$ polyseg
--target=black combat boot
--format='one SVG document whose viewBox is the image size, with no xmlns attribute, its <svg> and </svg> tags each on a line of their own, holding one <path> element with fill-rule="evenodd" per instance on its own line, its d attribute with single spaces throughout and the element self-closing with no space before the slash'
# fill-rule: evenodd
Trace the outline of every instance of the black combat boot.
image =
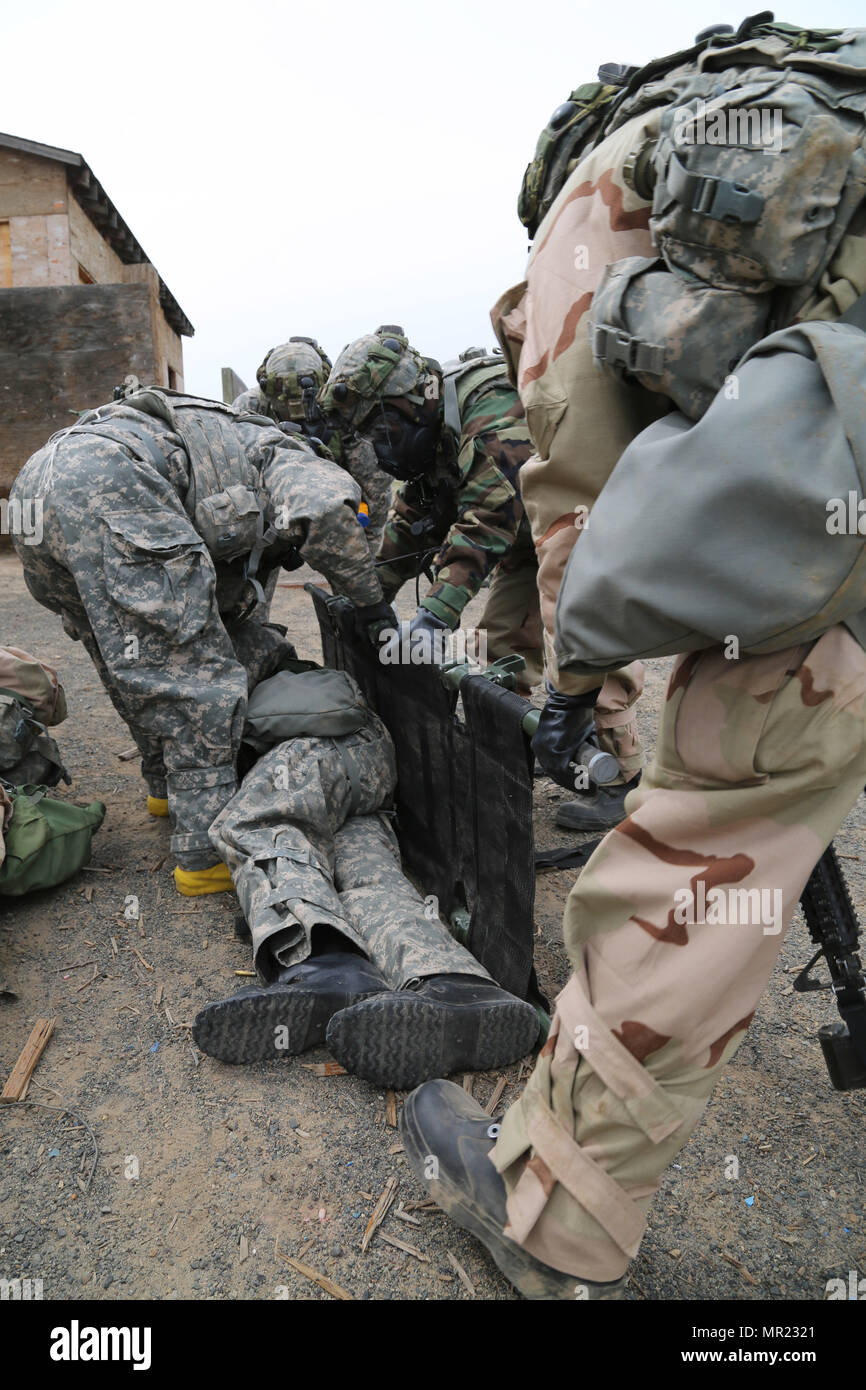
<svg viewBox="0 0 866 1390">
<path fill-rule="evenodd" d="M 462 1087 L 440 1079 L 422 1085 L 409 1096 L 401 1113 L 400 1130 L 408 1163 L 433 1200 L 460 1226 L 476 1236 L 487 1248 L 504 1276 L 529 1300 L 617 1300 L 626 1298 L 626 1276 L 611 1283 L 598 1283 L 561 1272 L 538 1261 L 502 1233 L 507 1221 L 505 1184 L 488 1157 L 499 1131 L 499 1125 Z"/>
<path fill-rule="evenodd" d="M 594 786 L 593 792 L 588 792 L 574 800 L 562 803 L 555 816 L 555 824 L 560 828 L 577 831 L 609 830 L 622 822 L 626 817 L 624 802 L 626 795 L 637 786 L 640 779 L 640 773 L 625 784 L 606 786 Z"/>
<path fill-rule="evenodd" d="M 536 1009 L 481 976 L 441 974 L 424 978 L 398 991 L 380 994 L 335 1014 L 327 1027 L 327 1047 L 346 1069 L 377 1085 L 406 1090 L 429 1078 L 463 1070 L 482 1070 L 511 1063 L 529 1052 L 536 1040 L 539 1026 Z"/>
<path fill-rule="evenodd" d="M 352 951 L 334 950 L 315 955 L 296 965 L 280 968 L 279 978 L 270 985 L 254 984 L 223 1000 L 207 1004 L 196 1016 L 192 1030 L 193 1039 L 202 1052 L 227 1063 L 250 1063 L 288 1058 L 324 1042 L 328 1020 L 337 1012 L 388 987 L 379 970 L 363 956 Z"/>
</svg>

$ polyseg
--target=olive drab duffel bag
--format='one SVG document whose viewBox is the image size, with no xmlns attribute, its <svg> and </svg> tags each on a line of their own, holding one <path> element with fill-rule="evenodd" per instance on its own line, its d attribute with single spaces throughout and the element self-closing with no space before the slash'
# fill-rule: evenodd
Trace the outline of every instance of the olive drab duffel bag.
<svg viewBox="0 0 866 1390">
<path fill-rule="evenodd" d="M 105 803 L 95 801 L 84 807 L 49 797 L 46 786 L 27 785 L 12 787 L 7 785 L 3 790 L 4 815 L 8 815 L 8 803 L 11 798 L 12 809 L 2 834 L 4 851 L 0 872 L 0 895 L 19 896 L 63 883 L 90 861 L 92 835 L 102 824 L 106 811 Z"/>
<path fill-rule="evenodd" d="M 581 673 L 605 672 L 633 660 L 685 652 L 737 639 L 736 655 L 770 652 L 814 639 L 840 622 L 866 647 L 866 331 L 866 295 L 837 322 L 807 322 L 769 335 L 750 349 L 697 424 L 676 410 L 647 427 L 624 451 L 594 507 L 566 569 L 556 609 L 556 651 L 561 668 Z"/>
</svg>

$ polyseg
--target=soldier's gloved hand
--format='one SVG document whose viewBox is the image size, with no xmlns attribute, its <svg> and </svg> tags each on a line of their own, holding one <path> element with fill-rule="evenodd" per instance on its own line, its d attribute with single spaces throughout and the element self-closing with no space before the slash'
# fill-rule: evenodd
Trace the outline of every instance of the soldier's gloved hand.
<svg viewBox="0 0 866 1390">
<path fill-rule="evenodd" d="M 408 627 L 408 636 L 413 662 L 417 664 L 440 664 L 448 652 L 443 636 L 437 638 L 436 634 L 451 631 L 450 625 L 424 606 L 420 606 Z"/>
<path fill-rule="evenodd" d="M 386 631 L 397 631 L 399 625 L 397 617 L 389 603 L 382 601 L 375 605 L 359 606 L 354 607 L 354 618 L 358 634 L 375 646 L 379 644 L 381 634 Z"/>
<path fill-rule="evenodd" d="M 540 714 L 538 727 L 531 744 L 533 754 L 544 772 L 561 786 L 571 791 L 575 789 L 575 764 L 578 750 L 594 727 L 593 710 L 602 686 L 582 695 L 568 695 L 558 691 L 546 680 L 548 699 Z"/>
<path fill-rule="evenodd" d="M 408 664 L 419 665 L 441 664 L 449 653 L 444 639 L 437 634 L 450 632 L 450 625 L 424 607 L 420 607 L 412 621 L 400 623 L 399 630 L 389 634 L 381 639 L 380 659 L 384 665 Z"/>
</svg>

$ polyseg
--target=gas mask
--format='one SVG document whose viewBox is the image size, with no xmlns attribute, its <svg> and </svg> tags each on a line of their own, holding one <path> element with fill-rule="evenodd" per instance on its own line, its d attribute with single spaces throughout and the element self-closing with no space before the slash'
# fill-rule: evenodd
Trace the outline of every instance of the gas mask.
<svg viewBox="0 0 866 1390">
<path fill-rule="evenodd" d="M 439 431 L 421 418 L 408 416 L 390 406 L 382 405 L 378 414 L 373 416 L 364 432 L 372 444 L 380 468 L 391 476 L 401 480 L 414 480 L 432 471 L 435 462 Z"/>
</svg>

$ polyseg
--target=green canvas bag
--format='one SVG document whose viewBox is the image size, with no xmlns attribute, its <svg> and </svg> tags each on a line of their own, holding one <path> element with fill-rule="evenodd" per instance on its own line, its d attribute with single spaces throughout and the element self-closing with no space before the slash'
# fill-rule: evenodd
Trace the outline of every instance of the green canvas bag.
<svg viewBox="0 0 866 1390">
<path fill-rule="evenodd" d="M 370 714 L 358 684 L 345 671 L 318 668 L 299 672 L 281 671 L 257 685 L 248 701 L 243 739 L 259 753 L 283 741 L 298 736 L 333 737 L 357 731 L 368 721 Z"/>
<path fill-rule="evenodd" d="M 95 801 L 85 807 L 48 797 L 46 786 L 28 785 L 7 788 L 13 800 L 12 815 L 4 831 L 5 858 L 0 869 L 0 895 L 17 896 L 57 885 L 72 877 L 90 858 L 92 836 L 102 823 L 106 812 L 105 803 Z"/>
</svg>

